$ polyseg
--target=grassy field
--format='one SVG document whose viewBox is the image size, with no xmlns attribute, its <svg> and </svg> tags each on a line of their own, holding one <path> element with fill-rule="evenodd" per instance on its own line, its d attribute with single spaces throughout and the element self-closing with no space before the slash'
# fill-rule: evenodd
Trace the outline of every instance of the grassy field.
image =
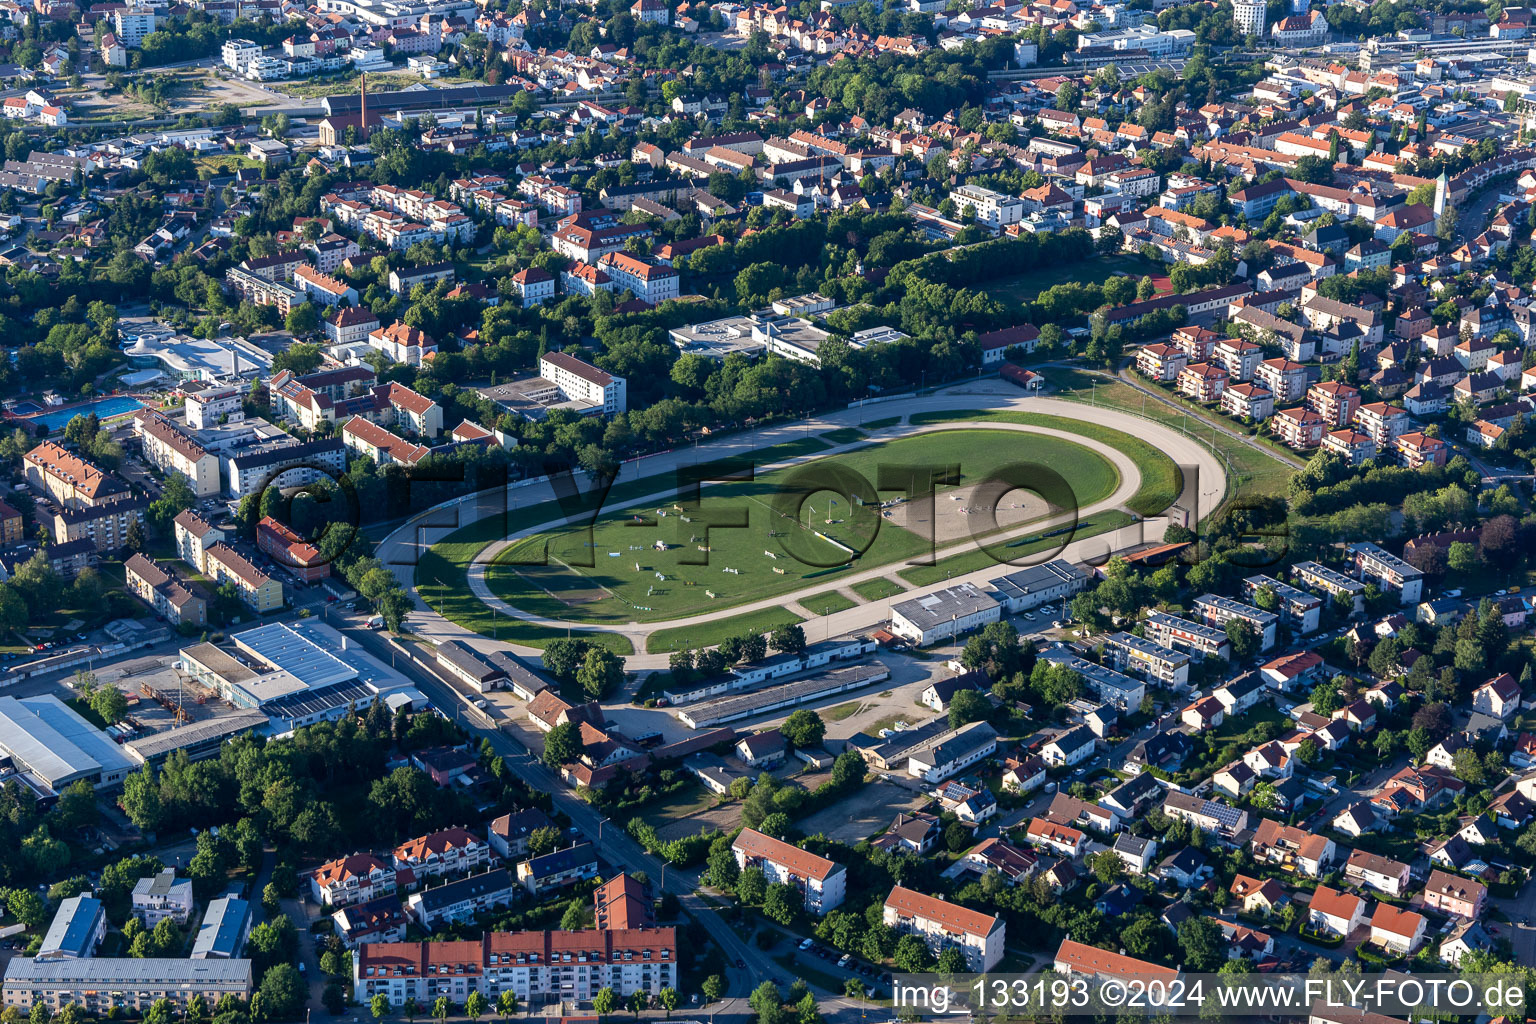
<svg viewBox="0 0 1536 1024">
<path fill-rule="evenodd" d="M 1149 443 L 1124 432 L 1096 424 L 1043 414 L 1023 412 L 992 412 L 976 410 L 914 414 L 910 421 L 916 424 L 973 419 L 1018 423 L 1074 433 L 1121 451 L 1135 462 L 1141 475 L 1141 484 L 1137 491 L 1125 504 L 1143 517 L 1159 514 L 1178 498 L 1183 488 L 1181 471 L 1171 458 Z"/>
<path fill-rule="evenodd" d="M 905 589 L 889 579 L 877 578 L 852 585 L 851 589 L 868 601 L 878 601 L 905 593 Z"/>
<path fill-rule="evenodd" d="M 1200 421 L 1154 400 L 1120 381 L 1074 369 L 1050 367 L 1042 371 L 1051 385 L 1059 390 L 1057 397 L 1085 402 L 1090 401 L 1137 414 L 1186 432 L 1225 458 L 1231 469 L 1228 482 L 1228 496 L 1284 495 L 1295 468 L 1271 455 L 1221 433 L 1202 428 Z"/>
<path fill-rule="evenodd" d="M 781 626 L 802 623 L 804 619 L 783 608 L 771 608 L 688 626 L 658 630 L 648 636 L 646 647 L 648 653 L 666 653 L 686 649 L 696 649 L 716 645 L 730 637 L 753 633 L 765 633 Z"/>
<path fill-rule="evenodd" d="M 1162 270 L 1138 256 L 1118 255 L 1059 266 L 1039 269 L 1020 275 L 996 279 L 983 285 L 982 290 L 990 296 L 1004 302 L 1019 303 L 1033 300 L 1040 292 L 1055 285 L 1075 281 L 1085 284 L 1102 282 L 1114 276 L 1132 276 L 1139 280 L 1143 275 Z"/>
<path fill-rule="evenodd" d="M 822 434 L 823 439 L 834 445 L 843 445 L 853 443 L 864 439 L 867 435 L 862 431 L 853 427 L 844 427 Z"/>
<path fill-rule="evenodd" d="M 836 591 L 826 591 L 798 601 L 800 605 L 818 614 L 823 615 L 845 610 L 858 606 L 855 602 Z"/>
<path fill-rule="evenodd" d="M 281 92 L 299 99 L 318 99 L 333 95 L 354 94 L 358 91 L 360 74 L 350 74 L 310 81 L 281 83 L 276 87 Z M 424 84 L 429 88 L 434 88 L 417 74 L 398 72 L 372 72 L 368 78 L 369 93 L 401 90 L 413 85 Z M 453 82 L 443 82 L 445 87 L 457 84 Z"/>
<path fill-rule="evenodd" d="M 490 637 L 541 649 L 548 641 L 566 636 L 566 631 L 535 625 L 496 614 L 469 591 L 465 569 L 485 546 L 512 533 L 563 517 L 557 502 L 549 501 L 478 520 L 449 534 L 421 556 L 414 576 L 421 596 L 432 609 L 465 628 Z M 762 450 L 758 457 L 765 464 L 826 450 L 830 446 L 814 437 L 804 437 Z M 610 504 L 632 500 L 667 489 L 664 477 L 645 477 L 614 486 L 607 497 Z M 633 646 L 625 637 L 614 634 L 578 631 L 572 635 L 593 641 L 618 654 L 633 654 Z"/>
<path fill-rule="evenodd" d="M 959 575 L 997 565 L 1002 575 L 1012 571 L 1011 564 L 1029 555 L 1058 550 L 1068 543 L 1116 530 L 1135 522 L 1130 515 L 1116 510 L 1099 513 L 1079 522 L 1073 532 L 1037 540 L 1016 546 L 1011 545 L 990 550 L 975 550 L 944 559 L 932 566 L 914 566 L 900 571 L 899 575 L 916 587 L 931 585 Z M 1037 563 L 1040 559 L 1031 559 L 1031 564 Z"/>
<path fill-rule="evenodd" d="M 918 533 L 881 518 L 874 505 L 896 493 L 872 489 L 882 466 L 959 465 L 961 487 L 973 486 L 1018 459 L 1021 443 L 1032 460 L 1057 468 L 1070 482 L 1080 506 L 1102 500 L 1118 487 L 1118 473 L 1106 458 L 1064 439 L 976 429 L 937 432 L 873 445 L 810 464 L 822 475 L 807 482 L 804 467 L 774 471 L 755 480 L 718 484 L 704 490 L 697 508 L 667 503 L 606 513 L 591 530 L 562 529 L 523 539 L 507 548 L 485 575 L 492 591 L 517 608 L 538 615 L 584 623 L 621 623 L 668 620 L 796 591 L 850 563 L 865 568 L 916 559 L 926 552 L 928 542 Z M 720 528 L 731 517 L 745 528 Z M 961 538 L 938 535 L 939 546 Z M 839 483 L 850 489 L 836 498 Z M 939 505 L 951 517 L 950 505 Z"/>
</svg>

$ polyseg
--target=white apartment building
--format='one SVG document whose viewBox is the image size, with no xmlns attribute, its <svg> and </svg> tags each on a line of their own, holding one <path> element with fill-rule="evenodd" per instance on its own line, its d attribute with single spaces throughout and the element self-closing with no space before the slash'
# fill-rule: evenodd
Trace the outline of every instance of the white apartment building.
<svg viewBox="0 0 1536 1024">
<path fill-rule="evenodd" d="M 916 934 L 922 937 L 936 954 L 948 947 L 957 948 L 965 955 L 969 971 L 988 971 L 999 962 L 1004 952 L 1006 925 L 1000 916 L 988 915 L 899 886 L 894 886 L 884 904 L 883 923 L 898 932 Z"/>
<path fill-rule="evenodd" d="M 1196 600 L 1192 607 L 1200 615 L 1207 625 L 1224 629 L 1227 622 L 1235 619 L 1247 622 L 1254 628 L 1260 638 L 1260 651 L 1268 650 L 1274 645 L 1279 617 L 1273 613 L 1218 595 L 1206 594 Z"/>
<path fill-rule="evenodd" d="M 139 879 L 135 885 L 131 897 L 131 912 L 143 921 L 147 929 L 151 929 L 162 920 L 168 919 L 185 926 L 193 910 L 193 887 L 190 879 L 177 880 L 174 868 L 166 868 L 155 875 Z"/>
<path fill-rule="evenodd" d="M 1126 632 L 1118 632 L 1108 637 L 1104 649 L 1114 669 L 1170 688 L 1181 689 L 1187 687 L 1190 656 Z"/>
<path fill-rule="evenodd" d="M 843 866 L 747 827 L 740 833 L 731 847 L 740 868 L 761 867 L 770 883 L 790 883 L 804 894 L 805 908 L 809 913 L 820 916 L 841 905 L 846 894 L 846 872 Z"/>
<path fill-rule="evenodd" d="M 367 901 L 396 892 L 397 881 L 395 870 L 373 855 L 364 853 L 337 859 L 323 864 L 312 873 L 309 880 L 312 899 L 325 906 L 340 907 Z"/>
<path fill-rule="evenodd" d="M 185 479 L 199 498 L 216 496 L 220 489 L 219 459 L 193 439 L 176 428 L 170 420 L 156 411 L 144 409 L 134 415 L 134 428 L 139 437 L 145 459 L 164 473 L 176 473 Z"/>
<path fill-rule="evenodd" d="M 1261 0 L 1234 0 L 1233 9 L 1233 20 L 1238 32 L 1244 35 L 1252 34 L 1263 37 L 1266 21 L 1266 4 Z"/>
<path fill-rule="evenodd" d="M 639 300 L 654 306 L 680 296 L 680 275 L 672 267 L 656 264 L 624 252 L 613 252 L 601 256 L 599 265 L 611 279 L 615 290 L 628 290 Z"/>
<path fill-rule="evenodd" d="M 1260 574 L 1243 580 L 1244 593 L 1251 601 L 1259 591 L 1267 588 L 1279 598 L 1282 618 L 1299 634 L 1310 633 L 1318 628 L 1323 601 L 1315 595 L 1291 586 L 1268 575 Z"/>
<path fill-rule="evenodd" d="M 155 31 L 156 17 L 154 9 L 136 8 L 119 9 L 114 14 L 114 28 L 119 41 L 125 48 L 132 49 L 139 48 L 145 36 Z"/>
<path fill-rule="evenodd" d="M 1417 605 L 1422 598 L 1423 578 L 1422 572 L 1402 559 L 1387 552 L 1375 543 L 1365 541 L 1352 544 L 1348 548 L 1361 580 L 1365 582 L 1376 582 L 1382 590 L 1399 592 L 1401 605 Z"/>
<path fill-rule="evenodd" d="M 1024 203 L 1022 198 L 974 185 L 962 185 L 949 194 L 957 209 L 957 214 L 962 214 L 967 210 L 973 211 L 977 222 L 996 229 L 1022 221 L 1024 214 Z"/>
<path fill-rule="evenodd" d="M 245 391 L 242 387 L 228 386 L 206 388 L 187 395 L 184 402 L 185 417 L 188 427 L 195 430 L 209 429 L 222 423 L 244 421 L 243 402 Z"/>
<path fill-rule="evenodd" d="M 1164 647 L 1186 650 L 1198 659 L 1210 656 L 1226 659 L 1230 658 L 1230 644 L 1225 632 L 1204 624 L 1184 619 L 1167 613 L 1153 611 L 1143 623 L 1147 638 Z"/>
<path fill-rule="evenodd" d="M 540 376 L 554 384 L 567 400 L 580 401 L 601 407 L 602 414 L 611 414 L 626 411 L 626 383 L 624 378 L 612 375 L 563 352 L 549 352 L 540 357 L 539 370 Z"/>
<path fill-rule="evenodd" d="M 490 867 L 492 860 L 492 850 L 487 842 L 465 829 L 454 827 L 415 838 L 396 847 L 391 854 L 394 868 L 412 870 L 418 878 L 446 874 L 457 874 Z"/>
<path fill-rule="evenodd" d="M 235 71 L 237 75 L 244 76 L 250 67 L 262 54 L 262 46 L 250 40 L 241 38 L 232 38 L 225 41 L 222 47 L 222 61 L 225 66 Z"/>
</svg>

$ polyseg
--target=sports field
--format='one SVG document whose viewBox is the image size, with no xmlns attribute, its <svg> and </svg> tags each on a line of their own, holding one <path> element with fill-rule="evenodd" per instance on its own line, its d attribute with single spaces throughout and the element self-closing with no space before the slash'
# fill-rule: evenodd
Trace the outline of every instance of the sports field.
<svg viewBox="0 0 1536 1024">
<path fill-rule="evenodd" d="M 977 427 L 904 437 L 752 479 L 706 486 L 697 505 L 669 503 L 617 510 L 602 516 L 591 530 L 563 529 L 520 540 L 501 551 L 486 570 L 486 583 L 495 594 L 523 612 L 578 623 L 611 624 L 668 620 L 814 588 L 818 593 L 837 587 L 841 575 L 865 568 L 917 559 L 929 548 L 928 533 L 940 548 L 971 535 L 985 535 L 1039 519 L 1052 511 L 1037 494 L 983 484 L 997 471 L 1024 461 L 1051 467 L 1068 482 L 1079 508 L 1110 496 L 1120 483 L 1118 471 L 1101 455 L 1066 439 Z M 875 487 L 899 467 L 958 466 L 958 483 L 941 486 L 932 501 L 899 501 L 901 491 Z"/>
</svg>

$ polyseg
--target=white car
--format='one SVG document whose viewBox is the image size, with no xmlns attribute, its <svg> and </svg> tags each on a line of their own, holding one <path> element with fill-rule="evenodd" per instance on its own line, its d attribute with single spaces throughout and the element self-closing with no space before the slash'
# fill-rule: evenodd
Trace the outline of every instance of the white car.
<svg viewBox="0 0 1536 1024">
<path fill-rule="evenodd" d="M 813 945 L 813 939 L 807 938 L 800 943 L 798 948 L 802 951 L 805 951 L 811 949 Z"/>
</svg>

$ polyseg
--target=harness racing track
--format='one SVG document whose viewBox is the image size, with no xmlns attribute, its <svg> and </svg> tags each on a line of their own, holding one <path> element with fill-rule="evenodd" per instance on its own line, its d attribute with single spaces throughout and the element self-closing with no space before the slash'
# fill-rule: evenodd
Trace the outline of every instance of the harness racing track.
<svg viewBox="0 0 1536 1024">
<path fill-rule="evenodd" d="M 1112 492 L 1073 512 L 1027 498 L 1028 520 L 1000 526 L 979 540 L 935 529 L 935 567 L 916 570 L 898 559 L 871 566 L 861 562 L 825 578 L 796 579 L 802 585 L 774 595 L 793 584 L 782 573 L 769 587 L 722 607 L 654 621 L 593 621 L 532 613 L 509 603 L 492 591 L 504 569 L 493 564 L 528 538 L 565 530 L 569 521 L 561 516 L 487 535 L 510 510 L 530 510 L 557 499 L 553 484 L 545 477 L 458 498 L 413 516 L 379 543 L 378 554 L 416 598 L 417 606 L 402 629 L 426 640 L 463 639 L 482 650 L 507 649 L 528 658 L 540 655 L 538 644 L 560 636 L 582 635 L 625 654 L 629 670 L 664 669 L 680 638 L 692 632 L 690 646 L 707 646 L 716 634 L 744 632 L 761 622 L 813 619 L 817 612 L 800 601 L 835 590 L 850 597 L 805 630 L 811 639 L 870 629 L 889 619 L 891 600 L 906 600 L 965 581 L 979 586 L 1022 565 L 1057 557 L 1100 565 L 1113 553 L 1161 541 L 1168 519 L 1133 516 L 1126 508 L 1146 482 L 1136 459 L 1091 435 L 1116 430 L 1181 467 L 1183 491 L 1174 504 L 1208 517 L 1225 499 L 1228 479 L 1222 460 L 1186 435 L 1132 414 L 1063 400 L 1026 396 L 1008 384 L 993 380 L 961 385 L 930 396 L 900 400 L 765 428 L 625 463 L 613 485 L 626 495 L 606 505 L 603 517 L 621 509 L 654 516 L 675 501 L 676 470 L 792 443 L 789 458 L 756 468 L 759 475 L 892 441 L 955 431 L 1004 431 L 1018 435 L 1017 459 L 1029 462 L 1033 439 L 1051 438 L 1054 452 L 1066 441 L 1112 467 L 1119 480 Z M 851 587 L 878 580 L 907 589 L 894 598 L 867 602 Z M 1006 420 L 1021 413 L 1080 421 L 1086 433 Z M 841 445 L 819 437 L 830 431 L 847 431 L 873 419 L 889 425 Z M 1017 542 L 1075 522 L 1082 524 L 1070 540 L 1021 545 Z M 565 606 L 579 612 L 582 602 L 545 593 L 535 603 L 546 611 Z M 615 560 L 626 570 L 641 560 L 625 551 Z M 423 593 L 452 614 L 458 623 L 427 605 Z M 886 515 L 883 530 L 904 533 Z M 1083 525 L 1103 532 L 1083 537 Z M 514 584 L 544 588 L 521 577 Z M 949 506 L 942 490 L 934 505 Z M 997 563 L 1000 552 L 1013 566 Z M 514 643 L 491 638 L 509 634 Z"/>
</svg>

